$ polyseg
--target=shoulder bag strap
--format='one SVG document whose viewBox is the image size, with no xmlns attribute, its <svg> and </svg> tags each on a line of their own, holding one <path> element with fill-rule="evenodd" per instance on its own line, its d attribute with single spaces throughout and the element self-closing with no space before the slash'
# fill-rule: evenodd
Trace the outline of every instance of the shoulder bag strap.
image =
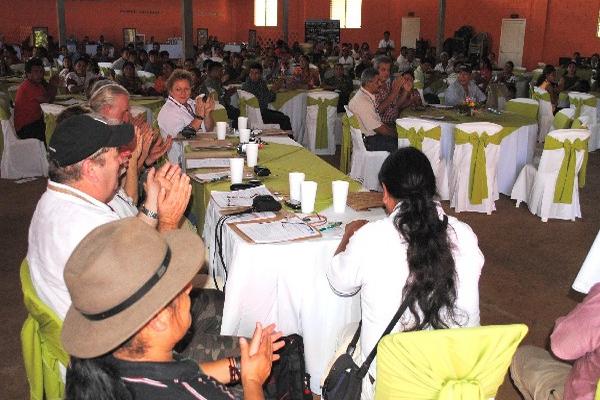
<svg viewBox="0 0 600 400">
<path fill-rule="evenodd" d="M 377 343 L 371 351 L 361 366 L 358 372 L 358 376 L 362 379 L 367 374 L 369 367 L 376 355 L 377 351 L 377 346 L 379 342 L 384 336 L 388 335 L 397 323 L 408 307 L 408 302 L 406 298 L 400 306 L 398 310 L 384 331 Z M 357 337 L 357 335 L 360 331 L 360 324 L 359 329 L 355 337 Z"/>
</svg>

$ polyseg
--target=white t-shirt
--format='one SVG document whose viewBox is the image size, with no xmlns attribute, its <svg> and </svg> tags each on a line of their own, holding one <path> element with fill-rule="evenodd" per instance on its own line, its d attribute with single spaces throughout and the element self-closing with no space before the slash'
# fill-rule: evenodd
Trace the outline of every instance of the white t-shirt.
<svg viewBox="0 0 600 400">
<path fill-rule="evenodd" d="M 343 65 L 346 70 L 351 69 L 354 65 L 354 59 L 350 54 L 348 57 L 340 56 L 338 62 L 339 63 Z"/>
<path fill-rule="evenodd" d="M 381 39 L 378 45 L 378 48 L 385 48 L 389 47 L 391 48 L 395 48 L 394 40 L 390 39 L 386 41 L 385 39 Z"/>
<path fill-rule="evenodd" d="M 63 320 L 71 304 L 71 299 L 63 277 L 63 273 L 68 259 L 76 247 L 85 236 L 98 226 L 120 219 L 118 215 L 107 205 L 72 187 L 54 182 L 49 181 L 48 188 L 39 201 L 33 215 L 29 230 L 27 259 L 29 264 L 32 283 L 38 295 L 42 301 L 55 311 L 59 318 Z"/>
<path fill-rule="evenodd" d="M 158 115 L 157 120 L 162 137 L 166 139 L 167 135 L 171 135 L 174 139 L 181 130 L 192 122 L 194 117 L 187 109 L 184 105 L 179 103 L 171 97 L 169 97 L 161 109 Z M 168 157 L 170 162 L 177 165 L 181 165 L 183 148 L 182 147 L 182 142 L 174 142 L 168 153 Z M 189 98 L 187 102 L 190 107 L 191 105 L 191 110 L 195 110 L 195 101 Z M 205 131 L 204 121 L 203 123 L 202 121 L 201 130 Z"/>
<path fill-rule="evenodd" d="M 360 291 L 362 320 L 362 328 L 360 338 L 362 361 L 369 354 L 401 304 L 403 291 L 409 272 L 406 254 L 408 246 L 393 224 L 394 213 L 384 219 L 368 223 L 357 231 L 351 238 L 345 251 L 335 256 L 327 272 L 327 276 L 331 287 L 339 295 L 351 295 Z M 455 262 L 457 281 L 457 297 L 456 301 L 457 315 L 461 317 L 460 326 L 478 326 L 480 322 L 478 281 L 484 262 L 484 258 L 478 246 L 477 238 L 469 226 L 448 215 L 450 241 L 454 246 L 453 254 Z M 398 332 L 402 326 L 406 326 L 412 324 L 412 316 L 407 309 L 392 332 Z M 375 361 L 370 366 L 370 374 L 375 377 Z M 443 215 L 442 207 L 438 207 L 439 213 Z"/>
<path fill-rule="evenodd" d="M 138 210 L 133 201 L 127 194 L 121 186 L 113 198 L 108 204 L 111 209 L 121 218 L 134 217 L 138 215 Z"/>
</svg>

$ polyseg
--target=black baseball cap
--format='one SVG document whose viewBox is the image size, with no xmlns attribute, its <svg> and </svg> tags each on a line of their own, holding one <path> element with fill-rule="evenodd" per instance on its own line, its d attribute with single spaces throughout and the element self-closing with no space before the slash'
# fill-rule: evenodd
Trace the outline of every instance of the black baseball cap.
<svg viewBox="0 0 600 400">
<path fill-rule="evenodd" d="M 69 166 L 87 158 L 102 148 L 109 147 L 120 147 L 128 144 L 134 139 L 134 127 L 130 124 L 110 125 L 99 117 L 95 117 L 89 114 L 84 114 L 70 117 L 59 124 L 51 138 L 48 148 L 49 154 L 49 158 L 57 163 L 61 167 Z"/>
</svg>

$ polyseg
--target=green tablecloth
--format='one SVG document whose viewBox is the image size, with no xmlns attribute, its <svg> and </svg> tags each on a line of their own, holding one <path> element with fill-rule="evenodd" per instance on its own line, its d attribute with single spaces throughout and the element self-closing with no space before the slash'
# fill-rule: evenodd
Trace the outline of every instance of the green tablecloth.
<svg viewBox="0 0 600 400">
<path fill-rule="evenodd" d="M 331 186 L 331 180 L 344 180 L 350 182 L 350 191 L 355 192 L 361 189 L 360 183 L 354 181 L 337 169 L 302 147 L 277 144 L 272 143 L 259 150 L 259 165 L 268 167 L 271 171 L 271 175 L 262 180 L 269 190 L 283 194 L 289 194 L 289 172 L 300 171 L 306 174 L 306 180 L 318 181 L 318 186 L 315 204 L 315 211 L 319 212 L 331 206 L 333 198 Z M 230 181 L 224 181 L 202 184 L 192 180 L 193 189 L 192 210 L 198 217 L 198 229 L 200 233 L 203 229 L 206 209 L 209 201 L 211 191 L 229 191 Z"/>
<path fill-rule="evenodd" d="M 165 101 L 164 97 L 156 96 L 139 97 L 132 96 L 130 99 L 130 105 L 134 105 L 141 106 L 149 108 L 152 112 L 152 118 L 153 124 L 152 124 L 154 128 L 158 128 L 157 117 Z"/>
</svg>

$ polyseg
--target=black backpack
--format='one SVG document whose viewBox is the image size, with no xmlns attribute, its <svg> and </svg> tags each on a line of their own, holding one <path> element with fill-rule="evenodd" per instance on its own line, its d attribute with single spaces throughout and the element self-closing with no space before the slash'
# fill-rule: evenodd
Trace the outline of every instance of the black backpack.
<svg viewBox="0 0 600 400">
<path fill-rule="evenodd" d="M 310 375 L 306 373 L 305 368 L 303 338 L 297 334 L 293 334 L 280 339 L 285 341 L 285 346 L 277 352 L 281 358 L 273 364 L 270 378 L 265 386 L 265 395 L 268 400 L 312 400 L 312 393 L 309 386 L 310 382 Z"/>
</svg>

